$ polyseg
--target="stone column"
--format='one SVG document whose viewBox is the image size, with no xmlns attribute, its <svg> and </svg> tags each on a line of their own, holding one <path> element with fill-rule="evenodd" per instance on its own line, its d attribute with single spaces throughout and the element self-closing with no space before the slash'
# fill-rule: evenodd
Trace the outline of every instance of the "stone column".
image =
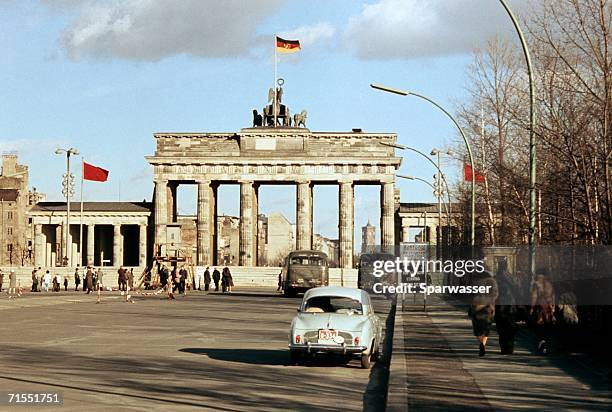
<svg viewBox="0 0 612 412">
<path fill-rule="evenodd" d="M 385 251 L 389 250 L 389 253 L 393 253 L 393 250 L 388 248 L 393 248 L 395 244 L 394 217 L 395 207 L 394 186 L 394 182 L 383 182 L 381 185 L 381 203 L 381 244 Z"/>
<path fill-rule="evenodd" d="M 296 249 L 301 250 L 308 250 L 312 249 L 312 206 L 312 186 L 309 181 L 301 181 L 297 183 L 297 188 L 296 192 L 297 196 L 296 203 Z"/>
<path fill-rule="evenodd" d="M 39 267 L 46 266 L 45 258 L 46 250 L 46 245 L 43 245 L 42 224 L 35 224 L 34 227 L 35 242 L 34 245 L 34 258 L 35 266 Z"/>
<path fill-rule="evenodd" d="M 253 254 L 252 265 L 257 267 L 258 263 L 258 235 L 259 231 L 258 220 L 258 208 L 259 188 L 259 184 L 254 184 L 253 189 L 253 195 L 252 210 L 253 222 L 252 226 L 253 238 Z"/>
<path fill-rule="evenodd" d="M 87 256 L 86 261 L 87 265 L 94 265 L 95 257 L 95 225 L 89 224 L 87 227 Z"/>
<path fill-rule="evenodd" d="M 69 267 L 73 266 L 73 260 L 72 249 L 73 239 L 72 234 L 70 230 L 70 225 L 68 226 L 67 227 L 68 233 L 68 237 L 66 249 L 66 255 L 68 258 L 68 265 Z"/>
<path fill-rule="evenodd" d="M 155 226 L 154 231 L 154 237 L 156 248 L 154 254 L 158 253 L 160 246 L 165 248 L 165 244 L 167 241 L 167 219 L 168 215 L 167 210 L 167 181 L 163 180 L 155 181 L 155 217 L 154 222 Z"/>
<path fill-rule="evenodd" d="M 123 265 L 123 251 L 121 247 L 121 225 L 114 224 L 113 227 L 113 257 L 112 261 L 114 267 L 118 267 Z"/>
<path fill-rule="evenodd" d="M 341 268 L 353 268 L 353 254 L 354 232 L 354 188 L 352 182 L 340 182 L 339 205 L 339 264 Z"/>
<path fill-rule="evenodd" d="M 167 214 L 168 212 L 167 220 L 168 224 L 176 221 L 177 211 L 177 193 L 178 183 L 173 181 L 167 183 Z"/>
<path fill-rule="evenodd" d="M 139 267 L 146 267 L 147 263 L 147 225 L 140 225 L 139 228 Z"/>
<path fill-rule="evenodd" d="M 253 266 L 255 253 L 253 241 L 253 225 L 254 188 L 252 181 L 242 181 L 240 184 L 240 212 L 239 245 L 239 266 Z"/>
<path fill-rule="evenodd" d="M 215 203 L 215 194 L 213 189 L 209 180 L 198 182 L 197 215 L 196 227 L 197 231 L 197 257 L 196 261 L 198 266 L 213 265 L 214 249 L 213 244 L 215 216 L 214 217 Z"/>
<path fill-rule="evenodd" d="M 405 226 L 403 224 L 402 229 L 402 242 L 409 242 L 409 233 L 410 227 L 407 223 Z"/>
</svg>

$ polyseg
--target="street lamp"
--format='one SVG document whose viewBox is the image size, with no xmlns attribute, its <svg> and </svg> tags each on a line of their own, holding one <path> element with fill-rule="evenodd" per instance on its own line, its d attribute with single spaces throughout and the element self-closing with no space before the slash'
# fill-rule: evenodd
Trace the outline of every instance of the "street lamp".
<svg viewBox="0 0 612 412">
<path fill-rule="evenodd" d="M 536 220 L 536 147 L 535 125 L 536 121 L 535 104 L 535 85 L 533 77 L 533 69 L 529 49 L 526 41 L 517 19 L 505 0 L 499 0 L 508 14 L 518 34 L 523 51 L 527 67 L 527 72 L 529 81 L 530 97 L 530 126 L 529 149 L 529 229 L 528 234 L 529 256 L 529 267 L 532 283 L 535 275 L 535 242 Z"/>
<path fill-rule="evenodd" d="M 412 95 L 427 101 L 435 106 L 443 112 L 453 123 L 459 131 L 467 148 L 472 171 L 471 188 L 471 229 L 470 244 L 473 250 L 475 243 L 475 170 L 476 172 L 471 146 L 465 134 L 456 119 L 445 109 L 433 100 L 423 95 L 410 91 L 406 91 L 375 84 L 370 84 L 370 87 L 383 91 L 404 96 Z"/>
<path fill-rule="evenodd" d="M 64 255 L 63 260 L 67 266 L 71 261 L 71 249 L 69 243 L 70 221 L 70 198 L 74 193 L 74 177 L 70 172 L 70 156 L 79 154 L 78 150 L 73 148 L 65 149 L 59 148 L 55 150 L 55 154 L 61 155 L 66 154 L 66 172 L 63 176 L 62 185 L 62 194 L 65 196 L 67 205 L 66 208 L 66 225 L 64 245 L 63 249 Z"/>
</svg>

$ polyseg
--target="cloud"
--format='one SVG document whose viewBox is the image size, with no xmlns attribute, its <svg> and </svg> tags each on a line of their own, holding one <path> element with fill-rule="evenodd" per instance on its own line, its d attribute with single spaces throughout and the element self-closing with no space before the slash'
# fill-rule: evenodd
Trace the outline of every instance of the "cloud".
<svg viewBox="0 0 612 412">
<path fill-rule="evenodd" d="M 62 43 L 69 57 L 76 60 L 84 57 L 103 58 L 119 58 L 128 60 L 155 61 L 174 55 L 185 54 L 202 57 L 221 57 L 247 54 L 257 40 L 256 31 L 258 24 L 276 8 L 283 0 L 263 0 L 259 1 L 227 0 L 222 1 L 210 0 L 114 0 L 110 1 L 96 0 L 88 0 L 77 6 L 71 1 L 63 1 L 63 6 L 72 5 L 77 9 L 77 17 L 63 33 Z"/>
<path fill-rule="evenodd" d="M 364 6 L 360 15 L 350 17 L 343 38 L 347 45 L 352 48 L 358 57 L 365 59 L 398 59 L 448 55 L 469 52 L 485 43 L 491 37 L 501 33 L 510 33 L 513 28 L 511 21 L 499 1 L 487 0 L 381 0 L 375 3 Z M 510 4 L 516 14 L 522 12 L 527 5 L 527 0 L 515 0 Z"/>
<path fill-rule="evenodd" d="M 16 152 L 20 154 L 36 154 L 41 153 L 50 154 L 59 147 L 65 146 L 65 142 L 61 140 L 49 139 L 31 139 L 25 138 L 23 139 L 15 139 L 11 140 L 7 139 L 0 139 L 0 152 Z"/>
<path fill-rule="evenodd" d="M 330 23 L 322 22 L 309 26 L 301 26 L 293 30 L 287 31 L 280 33 L 280 36 L 287 39 L 295 39 L 299 40 L 302 46 L 310 46 L 318 42 L 332 37 L 335 33 L 335 28 Z"/>
</svg>

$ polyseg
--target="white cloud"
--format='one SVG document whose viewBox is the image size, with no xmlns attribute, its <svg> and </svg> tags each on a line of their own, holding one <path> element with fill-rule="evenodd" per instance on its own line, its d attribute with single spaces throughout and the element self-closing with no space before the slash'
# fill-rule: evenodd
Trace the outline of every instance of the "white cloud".
<svg viewBox="0 0 612 412">
<path fill-rule="evenodd" d="M 62 42 L 69 56 L 74 59 L 86 57 L 155 61 L 167 57 L 180 54 L 186 54 L 204 57 L 221 57 L 247 54 L 255 42 L 257 25 L 277 7 L 282 0 L 263 0 L 259 1 L 227 0 L 222 1 L 212 0 L 114 0 L 110 1 L 96 0 L 89 0 L 76 7 L 78 11 L 77 19 L 65 30 Z M 64 2 L 64 6 L 73 2 Z"/>
<path fill-rule="evenodd" d="M 360 15 L 351 17 L 344 33 L 344 39 L 359 57 L 367 59 L 394 59 L 456 54 L 472 51 L 475 47 L 480 46 L 493 36 L 502 33 L 506 34 L 514 30 L 511 21 L 499 1 L 493 0 L 382 0 L 365 6 Z M 527 0 L 514 0 L 509 4 L 517 14 L 527 6 Z"/>
<path fill-rule="evenodd" d="M 11 140 L 7 139 L 0 139 L 0 152 L 16 152 L 20 154 L 36 154 L 40 153 L 51 154 L 56 148 L 65 146 L 65 142 L 61 140 L 49 139 L 41 138 L 43 139 L 31 139 L 25 138 L 23 139 L 15 139 Z"/>
<path fill-rule="evenodd" d="M 295 39 L 299 40 L 301 45 L 308 47 L 318 42 L 332 37 L 335 33 L 335 28 L 330 23 L 322 22 L 309 26 L 301 26 L 293 30 L 283 32 L 279 34 L 281 37 L 292 40 Z"/>
</svg>

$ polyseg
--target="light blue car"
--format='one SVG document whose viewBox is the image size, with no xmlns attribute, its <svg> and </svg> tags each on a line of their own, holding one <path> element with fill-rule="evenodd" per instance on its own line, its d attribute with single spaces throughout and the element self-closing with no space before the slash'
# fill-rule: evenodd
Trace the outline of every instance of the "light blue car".
<svg viewBox="0 0 612 412">
<path fill-rule="evenodd" d="M 357 288 L 337 287 L 318 287 L 307 291 L 304 296 L 297 315 L 292 322 L 288 339 L 291 360 L 292 364 L 298 364 L 303 360 L 317 353 L 332 353 L 339 354 L 349 357 L 360 357 L 362 368 L 370 368 L 372 361 L 378 359 L 382 337 L 381 319 L 374 312 L 370 297 L 366 291 Z"/>
</svg>

